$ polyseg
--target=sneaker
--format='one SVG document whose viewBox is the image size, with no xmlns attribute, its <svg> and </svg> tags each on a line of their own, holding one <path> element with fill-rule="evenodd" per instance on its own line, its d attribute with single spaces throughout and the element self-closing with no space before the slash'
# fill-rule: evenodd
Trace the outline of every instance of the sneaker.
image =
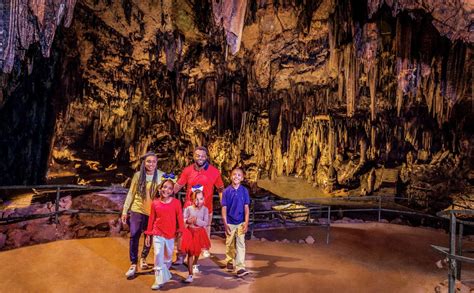
<svg viewBox="0 0 474 293">
<path fill-rule="evenodd" d="M 203 250 L 202 253 L 203 258 L 207 258 L 210 257 L 210 253 L 209 250 Z"/>
<path fill-rule="evenodd" d="M 149 266 L 147 262 L 146 263 L 146 259 L 142 258 L 140 260 L 140 268 L 141 270 L 145 270 L 149 269 Z"/>
<path fill-rule="evenodd" d="M 188 277 L 183 281 L 187 283 L 192 283 L 193 281 L 193 275 L 188 275 Z"/>
<path fill-rule="evenodd" d="M 248 271 L 244 269 L 241 269 L 237 271 L 237 277 L 242 277 L 248 275 L 249 273 Z"/>
<path fill-rule="evenodd" d="M 232 272 L 234 270 L 233 265 L 231 262 L 228 262 L 226 265 L 226 269 L 228 272 Z"/>
<path fill-rule="evenodd" d="M 126 277 L 129 278 L 130 278 L 134 276 L 136 272 L 136 265 L 134 264 L 132 265 L 131 265 L 129 269 L 125 274 Z"/>
<path fill-rule="evenodd" d="M 151 287 L 152 290 L 159 290 L 161 286 L 159 286 L 161 285 L 155 282 Z"/>
<path fill-rule="evenodd" d="M 193 270 L 192 268 L 193 274 L 197 274 L 200 273 L 199 266 L 200 265 L 193 265 Z"/>
</svg>

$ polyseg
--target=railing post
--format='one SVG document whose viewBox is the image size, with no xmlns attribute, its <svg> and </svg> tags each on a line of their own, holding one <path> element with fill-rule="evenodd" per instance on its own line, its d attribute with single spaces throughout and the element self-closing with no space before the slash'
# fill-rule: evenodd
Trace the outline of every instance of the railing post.
<svg viewBox="0 0 474 293">
<path fill-rule="evenodd" d="M 59 207 L 60 191 L 60 186 L 57 186 L 56 193 L 55 210 L 55 223 L 58 224 L 59 224 L 59 217 L 58 219 L 59 213 Z"/>
<path fill-rule="evenodd" d="M 451 211 L 450 214 L 450 242 L 449 253 L 451 256 L 456 254 L 456 244 L 455 246 L 456 238 L 456 219 L 455 215 L 453 211 Z M 456 261 L 455 259 L 450 257 L 448 265 L 449 265 L 448 274 L 448 292 L 450 293 L 454 293 L 455 291 L 456 266 Z"/>
<path fill-rule="evenodd" d="M 462 244 L 463 230 L 464 224 L 459 222 L 458 244 L 457 247 L 458 255 L 461 256 L 462 256 Z M 457 280 L 461 281 L 461 266 L 462 262 L 458 260 L 457 265 Z"/>
<path fill-rule="evenodd" d="M 382 196 L 379 196 L 378 199 L 378 222 L 382 221 L 381 220 L 381 202 Z"/>
<path fill-rule="evenodd" d="M 331 212 L 331 207 L 329 204 L 328 208 L 327 225 L 327 231 L 326 244 L 329 244 L 330 236 L 330 232 L 331 216 L 330 218 Z"/>
<path fill-rule="evenodd" d="M 254 232 L 255 220 L 255 201 L 253 201 L 252 204 L 252 217 L 251 234 L 251 240 L 254 236 Z"/>
</svg>

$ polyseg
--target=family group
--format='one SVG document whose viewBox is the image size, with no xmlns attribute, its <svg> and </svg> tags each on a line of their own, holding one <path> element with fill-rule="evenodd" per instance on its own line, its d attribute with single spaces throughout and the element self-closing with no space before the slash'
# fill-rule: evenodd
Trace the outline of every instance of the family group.
<svg viewBox="0 0 474 293">
<path fill-rule="evenodd" d="M 241 184 L 244 179 L 244 170 L 238 167 L 233 169 L 230 176 L 231 184 L 225 189 L 220 171 L 209 163 L 209 154 L 207 148 L 200 146 L 193 151 L 193 164 L 184 168 L 176 181 L 173 173 L 165 173 L 157 168 L 158 157 L 155 153 L 149 152 L 143 155 L 140 170 L 134 174 L 123 208 L 121 219 L 123 224 L 128 224 L 130 228 L 130 239 L 129 254 L 131 265 L 125 276 L 133 279 L 139 267 L 143 271 L 150 268 L 146 260 L 152 245 L 154 250 L 154 265 L 155 281 L 151 288 L 156 290 L 172 278 L 170 270 L 176 243 L 177 251 L 175 265 L 183 264 L 187 255 L 188 275 L 184 282 L 193 283 L 193 276 L 199 273 L 198 260 L 200 256 L 209 257 L 211 224 L 213 217 L 213 199 L 214 187 L 218 192 L 221 205 L 222 219 L 226 235 L 226 270 L 230 272 L 235 271 L 238 277 L 242 277 L 248 274 L 245 265 L 245 235 L 248 228 L 250 199 L 248 190 Z M 184 187 L 186 187 L 186 195 L 183 202 L 174 196 Z M 139 240 L 144 233 L 145 237 L 143 249 L 139 260 L 138 256 Z"/>
</svg>

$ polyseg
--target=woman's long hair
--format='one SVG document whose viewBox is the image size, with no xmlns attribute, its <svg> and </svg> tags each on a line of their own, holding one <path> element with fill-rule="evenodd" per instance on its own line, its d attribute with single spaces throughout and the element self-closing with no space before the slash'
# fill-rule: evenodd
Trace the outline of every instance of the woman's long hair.
<svg viewBox="0 0 474 293">
<path fill-rule="evenodd" d="M 138 187 L 139 193 L 142 198 L 146 198 L 146 176 L 145 161 L 147 157 L 152 156 L 157 157 L 155 153 L 149 152 L 142 157 L 142 161 L 140 169 L 139 182 Z M 155 195 L 158 189 L 157 183 L 158 181 L 158 174 L 157 169 L 155 169 L 150 189 L 150 193 L 149 194 L 150 198 L 154 198 Z"/>
</svg>

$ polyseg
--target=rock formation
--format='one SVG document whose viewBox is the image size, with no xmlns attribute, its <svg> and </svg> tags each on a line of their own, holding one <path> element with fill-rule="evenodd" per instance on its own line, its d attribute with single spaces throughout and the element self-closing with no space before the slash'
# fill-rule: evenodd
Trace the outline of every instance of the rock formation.
<svg viewBox="0 0 474 293">
<path fill-rule="evenodd" d="M 469 177 L 473 159 L 473 112 L 472 61 L 474 36 L 471 19 L 474 7 L 471 1 L 454 0 L 441 4 L 437 1 L 375 0 L 348 1 L 338 0 L 297 0 L 87 1 L 15 1 L 0 4 L 0 69 L 0 113 L 1 151 L 5 158 L 0 164 L 1 184 L 42 182 L 46 175 L 70 174 L 75 182 L 97 184 L 97 176 L 86 180 L 83 175 L 115 170 L 113 180 L 124 182 L 130 171 L 122 171 L 121 166 L 136 166 L 139 156 L 149 149 L 159 152 L 161 169 L 177 172 L 190 161 L 190 152 L 198 144 L 208 145 L 213 162 L 225 173 L 237 165 L 245 166 L 250 183 L 260 178 L 283 175 L 300 176 L 330 192 L 343 188 L 357 188 L 364 184 L 365 194 L 377 190 L 377 176 L 382 168 L 404 168 L 404 174 L 435 172 L 453 167 L 466 169 L 463 175 L 451 180 L 445 172 L 438 181 L 461 190 L 472 183 Z M 418 201 L 415 190 L 424 182 L 432 188 L 434 183 L 419 176 L 409 176 L 403 179 L 408 196 Z M 444 159 L 434 163 L 439 153 L 446 154 Z M 448 197 L 451 190 L 445 187 L 442 197 Z"/>
</svg>

